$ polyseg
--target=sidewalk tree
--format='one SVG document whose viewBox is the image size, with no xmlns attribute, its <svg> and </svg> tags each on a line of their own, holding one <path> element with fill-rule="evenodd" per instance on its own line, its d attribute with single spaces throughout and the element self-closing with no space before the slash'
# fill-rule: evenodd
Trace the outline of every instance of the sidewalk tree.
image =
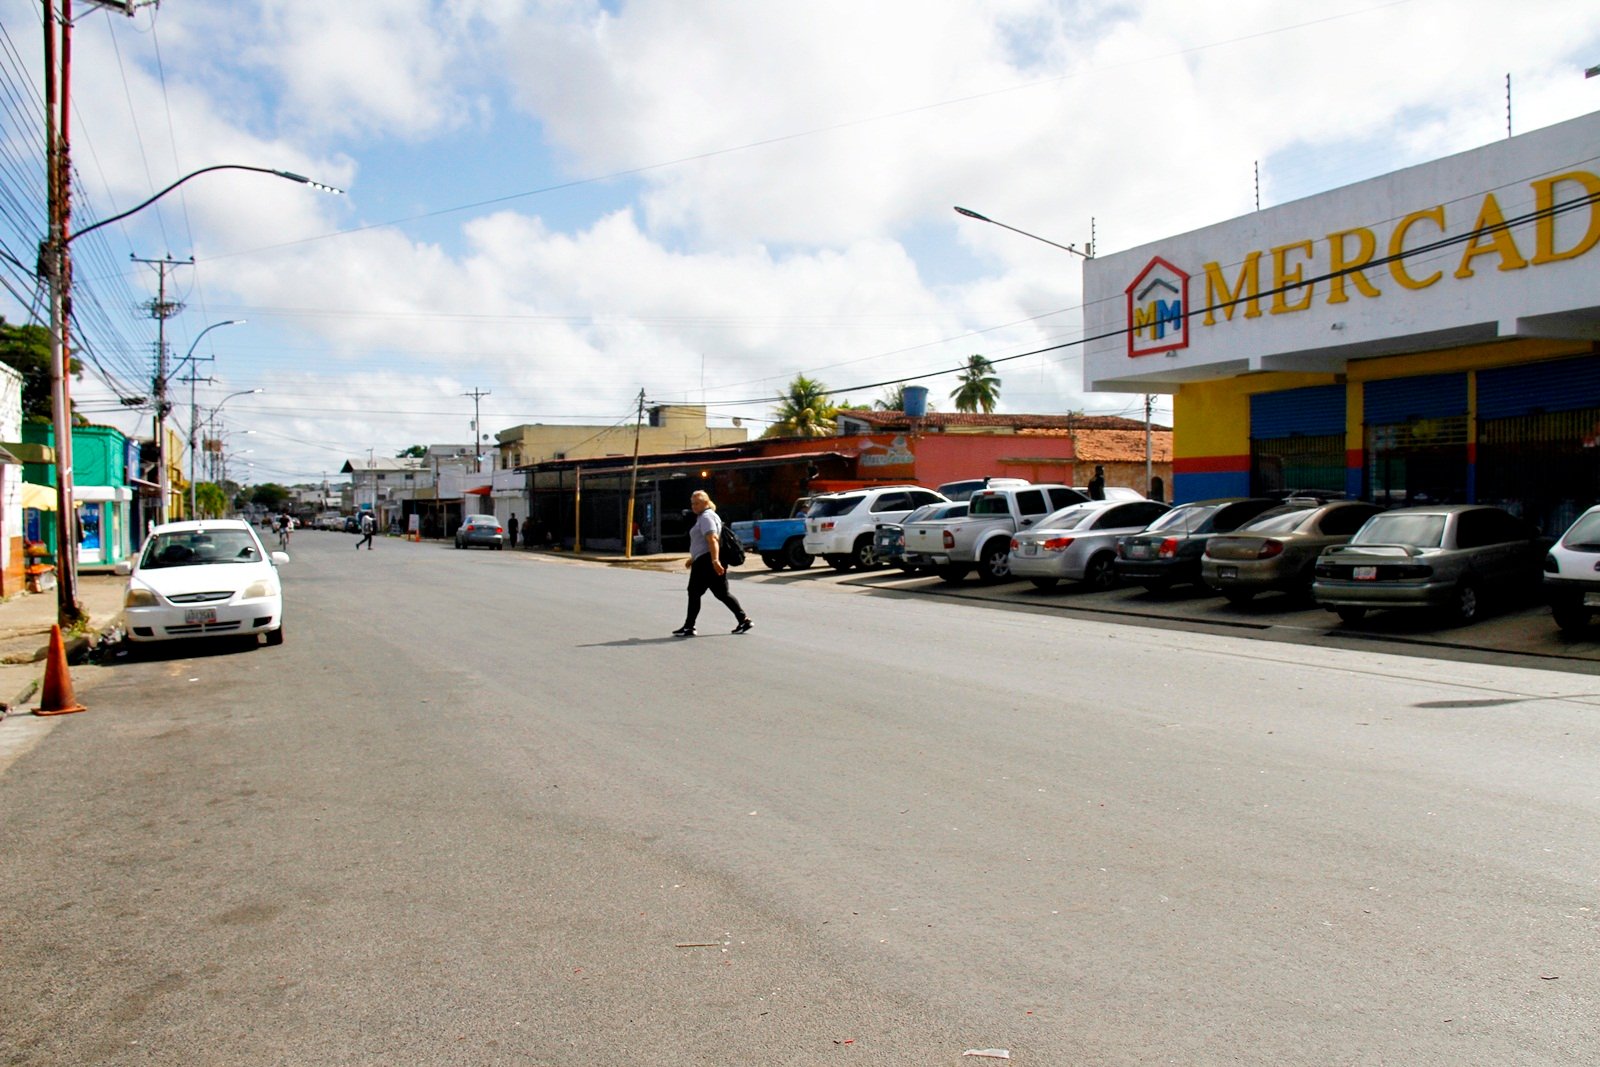
<svg viewBox="0 0 1600 1067">
<path fill-rule="evenodd" d="M 195 497 L 196 507 L 199 514 L 208 517 L 221 517 L 227 509 L 227 496 L 221 487 L 208 481 L 196 484 Z"/>
<path fill-rule="evenodd" d="M 22 375 L 22 410 L 25 421 L 49 421 L 53 420 L 50 333 L 47 327 L 39 325 L 13 326 L 0 317 L 0 360 Z M 82 377 L 82 364 L 74 358 L 69 361 L 69 371 L 75 377 Z"/>
<path fill-rule="evenodd" d="M 396 458 L 425 458 L 427 453 L 426 446 L 419 444 L 414 444 L 403 449 L 396 453 Z"/>
<path fill-rule="evenodd" d="M 250 494 L 250 502 L 265 506 L 270 511 L 279 511 L 291 495 L 290 491 L 284 487 L 275 483 L 265 483 L 254 487 Z"/>
<path fill-rule="evenodd" d="M 829 391 L 822 382 L 799 373 L 788 385 L 782 399 L 772 410 L 774 422 L 763 436 L 772 437 L 819 437 L 832 435 L 835 428 L 834 419 L 840 407 L 829 399 Z"/>
<path fill-rule="evenodd" d="M 979 353 L 970 356 L 959 380 L 960 384 L 951 394 L 957 412 L 972 413 L 981 411 L 986 414 L 992 414 L 1000 396 L 1000 379 L 992 374 L 993 365 Z"/>
</svg>

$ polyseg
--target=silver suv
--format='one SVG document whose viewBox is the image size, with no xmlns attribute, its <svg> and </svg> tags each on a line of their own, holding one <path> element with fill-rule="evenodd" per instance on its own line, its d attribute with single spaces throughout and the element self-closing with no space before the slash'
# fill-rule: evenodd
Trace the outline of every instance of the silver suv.
<svg viewBox="0 0 1600 1067">
<path fill-rule="evenodd" d="M 821 557 L 838 572 L 870 568 L 876 564 L 873 543 L 876 526 L 879 522 L 899 523 L 912 511 L 927 504 L 946 502 L 946 498 L 935 491 L 912 485 L 898 485 L 867 488 L 827 494 L 816 497 L 806 518 L 804 544 L 807 553 Z"/>
</svg>

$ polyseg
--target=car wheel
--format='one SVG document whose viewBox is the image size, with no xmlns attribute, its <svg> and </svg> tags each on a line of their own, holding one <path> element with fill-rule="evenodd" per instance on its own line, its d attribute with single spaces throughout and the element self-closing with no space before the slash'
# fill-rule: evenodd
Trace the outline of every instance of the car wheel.
<svg viewBox="0 0 1600 1067">
<path fill-rule="evenodd" d="M 1475 583 L 1464 578 L 1457 584 L 1452 613 L 1455 621 L 1460 624 L 1469 624 L 1476 620 L 1480 611 L 1480 593 Z"/>
<path fill-rule="evenodd" d="M 1339 607 L 1334 610 L 1341 622 L 1351 625 L 1357 624 L 1364 619 L 1368 609 L 1361 607 Z"/>
<path fill-rule="evenodd" d="M 1553 608 L 1553 618 L 1558 628 L 1564 633 L 1570 636 L 1576 636 L 1587 629 L 1591 614 L 1585 609 L 1575 607 L 1565 606 Z"/>
<path fill-rule="evenodd" d="M 934 567 L 934 571 L 940 580 L 948 584 L 959 583 L 965 579 L 970 569 L 967 565 L 959 564 L 947 564 Z"/>
<path fill-rule="evenodd" d="M 826 554 L 823 559 L 836 572 L 843 573 L 848 572 L 854 563 L 851 555 L 835 554 Z"/>
<path fill-rule="evenodd" d="M 1059 579 L 1052 577 L 1035 577 L 1030 580 L 1032 585 L 1036 588 L 1042 591 L 1047 591 L 1053 589 L 1057 586 Z"/>
<path fill-rule="evenodd" d="M 1006 539 L 998 538 L 987 543 L 982 549 L 979 557 L 978 574 L 980 582 L 984 584 L 992 584 L 1007 580 L 1010 576 L 1009 565 L 1009 545 Z"/>
<path fill-rule="evenodd" d="M 783 570 L 786 564 L 783 557 L 775 553 L 761 553 L 760 557 L 763 563 L 769 570 L 776 571 Z"/>
<path fill-rule="evenodd" d="M 803 539 L 799 537 L 793 537 L 784 546 L 782 554 L 785 562 L 788 567 L 795 570 L 802 570 L 811 567 L 817 558 L 805 549 Z"/>
<path fill-rule="evenodd" d="M 873 541 L 871 536 L 861 536 L 856 542 L 850 557 L 852 565 L 855 569 L 864 570 L 872 569 L 878 566 L 873 548 Z"/>
<path fill-rule="evenodd" d="M 265 643 L 269 646 L 279 646 L 283 644 L 285 640 L 285 634 L 284 627 L 281 623 L 278 628 L 266 632 L 265 637 Z"/>
<path fill-rule="evenodd" d="M 1247 604 L 1254 598 L 1257 590 L 1249 589 L 1236 589 L 1230 588 L 1222 591 L 1222 595 L 1231 605 L 1240 606 Z"/>
<path fill-rule="evenodd" d="M 1092 558 L 1086 567 L 1083 582 L 1095 591 L 1106 591 L 1116 586 L 1119 581 L 1113 563 L 1114 557 L 1108 553 L 1103 553 Z"/>
</svg>

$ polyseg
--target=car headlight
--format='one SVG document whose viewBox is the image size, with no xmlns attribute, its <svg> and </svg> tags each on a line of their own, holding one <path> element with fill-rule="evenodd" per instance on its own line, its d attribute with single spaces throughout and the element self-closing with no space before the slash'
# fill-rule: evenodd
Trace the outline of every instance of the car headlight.
<svg viewBox="0 0 1600 1067">
<path fill-rule="evenodd" d="M 147 589 L 130 587 L 126 594 L 124 604 L 124 608 L 155 607 L 159 605 L 159 600 L 153 592 Z"/>
<path fill-rule="evenodd" d="M 241 599 L 258 599 L 272 596 L 278 593 L 274 583 L 266 578 L 255 582 L 244 589 L 241 595 Z"/>
</svg>

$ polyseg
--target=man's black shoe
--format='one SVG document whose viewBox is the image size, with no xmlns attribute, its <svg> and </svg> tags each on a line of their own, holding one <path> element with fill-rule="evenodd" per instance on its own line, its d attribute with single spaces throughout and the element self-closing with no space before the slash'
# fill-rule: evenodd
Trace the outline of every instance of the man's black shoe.
<svg viewBox="0 0 1600 1067">
<path fill-rule="evenodd" d="M 684 626 L 671 632 L 674 636 L 685 637 L 692 637 L 696 635 L 696 630 L 694 626 Z"/>
<path fill-rule="evenodd" d="M 741 620 L 731 632 L 735 635 L 747 633 L 753 628 L 753 621 L 747 617 Z"/>
</svg>

